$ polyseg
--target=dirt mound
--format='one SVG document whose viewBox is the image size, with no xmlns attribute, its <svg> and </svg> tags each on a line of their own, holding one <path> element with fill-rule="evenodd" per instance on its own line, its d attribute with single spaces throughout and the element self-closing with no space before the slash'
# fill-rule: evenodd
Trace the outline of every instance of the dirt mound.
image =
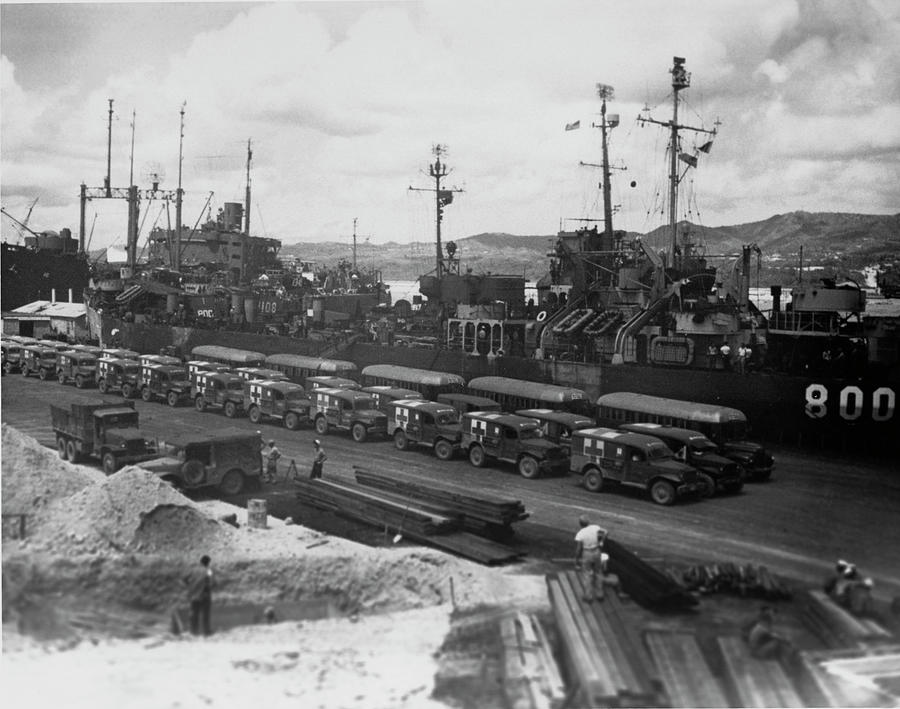
<svg viewBox="0 0 900 709">
<path fill-rule="evenodd" d="M 154 475 L 135 466 L 129 466 L 96 484 L 88 486 L 66 498 L 57 500 L 39 511 L 30 532 L 31 543 L 59 554 L 141 551 L 169 552 L 194 556 L 225 548 L 229 545 L 231 528 L 205 516 L 193 502 Z"/>
<path fill-rule="evenodd" d="M 65 498 L 93 484 L 103 481 L 106 477 L 97 470 L 69 463 L 60 459 L 57 453 L 42 446 L 33 438 L 22 433 L 6 424 L 2 424 L 2 509 L 4 513 L 32 513 L 59 498 Z"/>
</svg>

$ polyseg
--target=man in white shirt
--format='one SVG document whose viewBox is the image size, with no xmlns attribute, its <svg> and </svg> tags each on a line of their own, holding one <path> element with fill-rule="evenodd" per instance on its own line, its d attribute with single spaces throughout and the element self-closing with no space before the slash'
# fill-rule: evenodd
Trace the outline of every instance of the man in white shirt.
<svg viewBox="0 0 900 709">
<path fill-rule="evenodd" d="M 590 603 L 597 597 L 603 598 L 603 589 L 602 578 L 608 556 L 602 550 L 608 531 L 591 522 L 584 514 L 579 519 L 580 528 L 575 537 L 576 546 L 575 557 L 575 568 L 582 570 L 582 576 L 584 592 L 583 600 Z"/>
</svg>

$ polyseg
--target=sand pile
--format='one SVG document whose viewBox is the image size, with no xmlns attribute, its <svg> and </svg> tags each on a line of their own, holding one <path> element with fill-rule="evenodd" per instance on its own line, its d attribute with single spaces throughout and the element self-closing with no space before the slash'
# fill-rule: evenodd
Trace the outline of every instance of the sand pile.
<svg viewBox="0 0 900 709">
<path fill-rule="evenodd" d="M 135 466 L 129 466 L 64 498 L 55 500 L 37 513 L 29 532 L 32 544 L 59 554 L 140 551 L 163 553 L 169 552 L 193 556 L 229 549 L 233 528 L 208 517 L 190 500 L 155 475 Z"/>
<path fill-rule="evenodd" d="M 33 513 L 56 499 L 68 497 L 88 486 L 105 480 L 104 474 L 96 470 L 61 460 L 56 452 L 39 445 L 35 440 L 4 423 L 2 427 L 2 509 L 4 513 Z"/>
</svg>

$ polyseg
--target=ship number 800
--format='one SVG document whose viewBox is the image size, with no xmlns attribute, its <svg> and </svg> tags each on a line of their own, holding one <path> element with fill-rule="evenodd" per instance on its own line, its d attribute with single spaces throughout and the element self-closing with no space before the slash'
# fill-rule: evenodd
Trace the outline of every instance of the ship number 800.
<svg viewBox="0 0 900 709">
<path fill-rule="evenodd" d="M 842 419 L 850 421 L 858 419 L 863 413 L 865 395 L 861 388 L 852 384 L 841 389 L 839 399 L 839 414 Z M 893 417 L 895 408 L 895 393 L 890 387 L 881 387 L 874 390 L 871 395 L 872 420 L 878 422 L 888 421 Z M 812 418 L 825 418 L 828 414 L 828 406 L 829 392 L 825 385 L 819 384 L 810 384 L 806 389 L 806 400 L 805 413 Z"/>
</svg>

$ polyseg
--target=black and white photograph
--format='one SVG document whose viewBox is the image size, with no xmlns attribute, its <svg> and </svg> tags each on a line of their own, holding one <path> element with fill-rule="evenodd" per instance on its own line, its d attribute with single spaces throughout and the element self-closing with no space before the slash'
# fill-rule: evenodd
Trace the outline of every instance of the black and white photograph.
<svg viewBox="0 0 900 709">
<path fill-rule="evenodd" d="M 892 0 L 389 0 L 0 2 L 0 212 L 2 604 L 0 695 L 8 706 L 81 708 L 584 709 L 607 707 L 900 707 L 900 29 L 900 6 Z"/>
</svg>

